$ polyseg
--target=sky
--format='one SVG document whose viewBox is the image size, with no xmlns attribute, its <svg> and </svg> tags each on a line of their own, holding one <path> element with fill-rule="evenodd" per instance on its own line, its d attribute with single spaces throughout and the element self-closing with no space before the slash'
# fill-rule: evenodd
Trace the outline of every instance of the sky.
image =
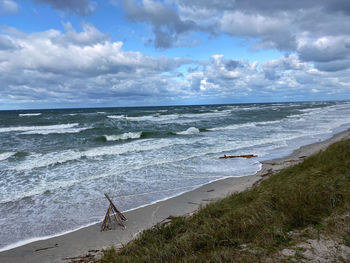
<svg viewBox="0 0 350 263">
<path fill-rule="evenodd" d="M 0 0 L 0 109 L 20 109 L 178 105 L 331 100 L 346 100 L 350 98 L 350 0 L 340 0 L 153 0 Z"/>
</svg>

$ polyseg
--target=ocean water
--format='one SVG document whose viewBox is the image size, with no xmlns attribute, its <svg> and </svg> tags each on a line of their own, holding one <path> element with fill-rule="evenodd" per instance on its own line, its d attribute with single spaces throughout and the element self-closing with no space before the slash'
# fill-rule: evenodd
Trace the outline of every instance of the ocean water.
<svg viewBox="0 0 350 263">
<path fill-rule="evenodd" d="M 79 109 L 16 111 L 0 111 L 0 250 L 4 250 L 38 239 L 74 230 L 102 220 L 108 205 L 103 194 L 108 193 L 122 211 L 129 210 L 188 191 L 209 182 L 232 176 L 242 176 L 256 173 L 261 167 L 261 160 L 283 156 L 303 145 L 328 138 L 334 133 L 350 128 L 350 102 L 307 102 L 305 103 L 283 103 L 261 104 L 194 106 L 127 108 Z M 256 154 L 259 158 L 222 160 L 217 158 L 224 155 Z"/>
</svg>

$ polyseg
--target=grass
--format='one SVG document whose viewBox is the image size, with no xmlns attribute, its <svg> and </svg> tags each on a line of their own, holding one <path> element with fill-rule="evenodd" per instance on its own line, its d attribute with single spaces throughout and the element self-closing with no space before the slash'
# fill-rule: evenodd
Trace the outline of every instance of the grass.
<svg viewBox="0 0 350 263">
<path fill-rule="evenodd" d="M 98 262 L 102 263 L 109 262 L 261 262 L 277 251 L 292 244 L 291 231 L 311 226 L 319 231 L 324 231 L 323 220 L 335 213 L 340 214 L 350 211 L 350 140 L 345 140 L 332 145 L 326 150 L 308 158 L 302 163 L 286 169 L 270 177 L 251 189 L 228 197 L 203 207 L 191 217 L 177 217 L 168 224 L 159 224 L 152 228 L 143 232 L 141 236 L 118 251 L 112 249 L 104 251 L 104 255 Z M 350 244 L 350 238 L 348 234 L 342 238 L 345 244 Z"/>
</svg>

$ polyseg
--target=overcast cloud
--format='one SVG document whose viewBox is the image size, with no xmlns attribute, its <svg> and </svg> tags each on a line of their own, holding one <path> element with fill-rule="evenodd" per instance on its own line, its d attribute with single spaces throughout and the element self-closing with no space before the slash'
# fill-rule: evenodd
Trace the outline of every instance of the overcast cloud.
<svg viewBox="0 0 350 263">
<path fill-rule="evenodd" d="M 0 0 L 0 15 L 9 15 L 18 13 L 19 9 L 18 5 L 15 1 L 11 0 Z"/>
<path fill-rule="evenodd" d="M 163 2 L 152 0 L 122 0 L 126 16 L 131 21 L 148 23 L 153 26 L 154 40 L 154 45 L 159 48 L 169 48 L 176 44 L 179 37 L 194 31 L 205 31 L 211 34 L 227 34 L 234 37 L 241 37 L 255 40 L 255 49 L 277 49 L 284 52 L 296 52 L 303 61 L 314 62 L 318 69 L 326 71 L 335 71 L 350 68 L 350 46 L 349 42 L 350 30 L 350 2 L 346 0 L 329 1 L 325 0 L 291 0 L 285 1 L 275 0 L 267 1 L 245 0 L 226 1 L 216 0 L 175 0 Z"/>
<path fill-rule="evenodd" d="M 122 5 L 125 11 L 126 16 L 130 21 L 137 22 L 144 22 L 149 23 L 153 26 L 154 40 L 151 40 L 157 48 L 169 48 L 176 45 L 179 35 L 187 33 L 192 30 L 199 30 L 200 28 L 192 20 L 188 19 L 181 19 L 176 11 L 172 8 L 168 6 L 163 3 L 157 1 L 147 0 L 143 0 L 139 2 L 135 0 L 122 0 Z"/>
<path fill-rule="evenodd" d="M 77 14 L 77 15 L 86 16 L 91 15 L 94 11 L 97 5 L 97 3 L 93 1 L 87 0 L 34 0 L 38 3 L 43 4 L 47 4 L 59 10 L 67 12 L 71 12 Z"/>
<path fill-rule="evenodd" d="M 174 90 L 173 78 L 176 74 L 175 70 L 181 65 L 190 62 L 184 59 L 172 59 L 164 57 L 158 58 L 144 55 L 138 52 L 127 52 L 122 50 L 123 42 L 112 42 L 108 35 L 104 35 L 91 25 L 84 24 L 81 32 L 76 32 L 68 22 L 65 32 L 51 30 L 30 34 L 23 33 L 13 28 L 3 28 L 0 40 L 0 74 L 1 85 L 0 90 L 2 98 L 15 101 L 33 101 L 41 99 L 61 101 L 90 100 L 104 100 L 129 97 L 130 100 L 140 98 L 152 100 L 161 95 L 167 97 L 167 93 L 175 96 L 181 93 L 181 89 Z"/>
<path fill-rule="evenodd" d="M 277 50 L 283 54 L 279 59 L 265 59 L 256 62 L 229 57 L 217 47 L 209 60 L 185 59 L 185 53 L 177 58 L 164 56 L 151 56 L 136 50 L 125 49 L 124 43 L 113 38 L 114 33 L 97 27 L 93 24 L 84 21 L 95 14 L 99 6 L 97 1 L 85 0 L 79 1 L 33 0 L 40 6 L 47 6 L 81 20 L 81 29 L 77 30 L 69 21 L 60 21 L 64 30 L 53 29 L 24 31 L 2 24 L 0 31 L 0 103 L 9 105 L 34 104 L 44 102 L 54 105 L 73 105 L 83 102 L 87 105 L 150 105 L 186 103 L 272 101 L 278 101 L 349 98 L 350 92 L 350 0 L 290 0 L 286 1 L 274 0 L 268 1 L 246 0 L 225 1 L 219 0 L 168 0 L 164 1 L 150 0 L 130 0 L 112 1 L 114 8 L 121 10 L 130 25 L 139 24 L 151 29 L 151 36 L 145 32 L 147 43 L 152 43 L 157 51 L 165 51 L 197 42 L 201 46 L 201 39 L 195 40 L 196 34 L 212 38 L 222 35 L 248 41 L 251 50 Z M 12 0 L 0 0 L 0 16 L 17 15 L 21 9 L 21 2 Z M 118 28 L 118 24 L 109 21 L 108 28 Z M 186 52 L 191 54 L 191 47 Z"/>
<path fill-rule="evenodd" d="M 277 60 L 271 60 L 263 63 L 242 61 L 228 59 L 220 54 L 213 55 L 210 61 L 191 61 L 179 58 L 154 57 L 144 55 L 138 52 L 123 51 L 123 42 L 112 42 L 109 36 L 102 33 L 92 25 L 83 24 L 81 33 L 77 31 L 67 22 L 64 32 L 52 30 L 30 34 L 24 33 L 12 28 L 4 28 L 1 33 L 0 68 L 0 75 L 2 100 L 21 102 L 40 101 L 47 101 L 73 103 L 83 100 L 92 103 L 118 101 L 123 104 L 135 102 L 144 103 L 174 102 L 193 97 L 202 98 L 224 98 L 241 99 L 254 97 L 265 98 L 277 98 L 287 100 L 289 96 L 294 96 L 306 97 L 313 93 L 323 92 L 323 95 L 328 92 L 331 98 L 334 86 L 340 93 L 342 86 L 345 93 L 349 86 L 349 74 L 339 75 L 335 72 L 323 72 L 300 60 L 296 54 L 283 57 Z M 197 68 L 191 68 L 185 76 L 179 71 L 180 67 L 190 63 Z"/>
</svg>

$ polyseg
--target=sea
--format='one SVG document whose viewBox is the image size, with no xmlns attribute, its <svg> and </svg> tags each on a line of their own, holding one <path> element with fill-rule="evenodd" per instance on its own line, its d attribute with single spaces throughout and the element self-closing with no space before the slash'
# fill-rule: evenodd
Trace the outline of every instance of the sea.
<svg viewBox="0 0 350 263">
<path fill-rule="evenodd" d="M 287 155 L 300 146 L 326 139 L 336 133 L 350 128 L 350 101 L 334 101 L 332 102 L 305 102 L 254 104 L 113 108 L 64 109 L 44 110 L 0 111 L 0 252 L 5 250 L 34 241 L 66 233 L 93 224 L 102 220 L 109 205 L 103 194 L 108 193 L 121 211 L 127 211 L 178 195 L 213 181 L 229 177 L 245 176 L 256 173 L 261 167 L 261 161 Z M 225 154 L 230 155 L 255 154 L 258 158 L 218 159 Z"/>
</svg>

